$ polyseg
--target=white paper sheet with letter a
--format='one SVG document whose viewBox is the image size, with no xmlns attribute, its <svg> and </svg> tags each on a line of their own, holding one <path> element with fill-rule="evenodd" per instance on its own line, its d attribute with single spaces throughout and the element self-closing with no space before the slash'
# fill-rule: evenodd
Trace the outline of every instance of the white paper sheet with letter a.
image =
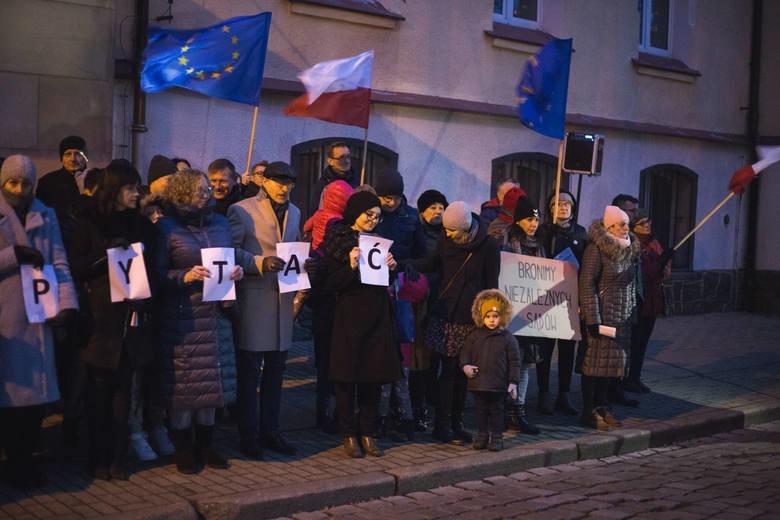
<svg viewBox="0 0 780 520">
<path fill-rule="evenodd" d="M 53 265 L 48 264 L 43 266 L 43 270 L 27 265 L 21 265 L 20 269 L 23 294 L 28 322 L 33 323 L 42 323 L 47 319 L 56 316 L 59 311 L 59 293 L 56 275 Z"/>
<path fill-rule="evenodd" d="M 279 293 L 284 293 L 308 289 L 311 287 L 308 275 L 303 269 L 303 264 L 309 255 L 310 243 L 306 242 L 289 242 L 287 243 L 278 243 L 276 248 L 277 252 L 277 256 L 285 261 L 285 268 L 278 272 Z"/>
<path fill-rule="evenodd" d="M 387 263 L 387 254 L 394 241 L 373 235 L 359 235 L 359 245 L 360 253 L 358 265 L 362 283 L 372 285 L 389 286 L 389 269 Z"/>
<path fill-rule="evenodd" d="M 229 278 L 235 266 L 235 253 L 233 248 L 215 247 L 201 249 L 202 265 L 210 271 L 210 277 L 203 280 L 203 301 L 227 301 L 236 299 L 235 290 L 235 282 Z"/>
<path fill-rule="evenodd" d="M 151 293 L 143 255 L 143 246 L 141 242 L 135 242 L 126 250 L 120 247 L 107 249 L 108 266 L 111 297 L 111 302 L 120 302 L 126 299 L 137 300 L 151 297 Z"/>
</svg>

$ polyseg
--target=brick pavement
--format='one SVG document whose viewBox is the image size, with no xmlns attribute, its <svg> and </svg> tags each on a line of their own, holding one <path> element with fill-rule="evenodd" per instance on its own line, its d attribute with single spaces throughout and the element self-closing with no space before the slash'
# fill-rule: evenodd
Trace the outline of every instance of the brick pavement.
<svg viewBox="0 0 780 520">
<path fill-rule="evenodd" d="M 575 460 L 619 455 L 780 418 L 780 319 L 740 313 L 724 313 L 659 319 L 649 347 L 644 378 L 654 393 L 640 396 L 640 409 L 616 407 L 616 415 L 624 420 L 624 428 L 598 435 L 577 425 L 574 419 L 564 416 L 541 416 L 534 413 L 536 392 L 533 378 L 529 390 L 532 418 L 543 431 L 537 438 L 506 432 L 504 453 L 478 454 L 468 448 L 433 443 L 429 434 L 419 434 L 415 442 L 403 444 L 384 441 L 387 455 L 383 458 L 347 459 L 341 453 L 338 437 L 325 434 L 314 428 L 314 371 L 311 341 L 297 341 L 290 355 L 283 397 L 283 424 L 288 438 L 301 449 L 294 458 L 268 452 L 265 462 L 245 461 L 237 450 L 236 426 L 227 420 L 219 425 L 217 441 L 233 465 L 228 471 L 206 470 L 195 476 L 178 475 L 170 459 L 148 463 L 133 463 L 130 482 L 95 482 L 89 477 L 83 452 L 72 453 L 59 445 L 59 416 L 49 417 L 43 442 L 50 450 L 40 455 L 47 467 L 51 484 L 37 491 L 24 492 L 0 485 L 0 518 L 84 518 L 102 516 L 137 518 L 196 518 L 196 511 L 203 516 L 224 518 L 280 516 L 298 511 L 423 490 L 463 480 L 569 463 Z"/>
</svg>

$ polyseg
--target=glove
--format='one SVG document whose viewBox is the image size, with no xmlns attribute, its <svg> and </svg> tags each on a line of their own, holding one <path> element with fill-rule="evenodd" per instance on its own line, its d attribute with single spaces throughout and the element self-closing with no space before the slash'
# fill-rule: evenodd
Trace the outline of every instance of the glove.
<svg viewBox="0 0 780 520">
<path fill-rule="evenodd" d="M 274 256 L 268 256 L 263 259 L 262 266 L 263 272 L 277 272 L 282 270 L 285 266 L 284 260 L 278 257 Z"/>
<path fill-rule="evenodd" d="M 599 336 L 599 327 L 598 323 L 593 325 L 588 325 L 587 327 L 588 335 L 592 337 L 596 337 Z"/>
<path fill-rule="evenodd" d="M 676 251 L 672 248 L 666 248 L 662 254 L 659 259 L 660 269 L 660 273 L 662 276 L 664 272 L 669 261 L 673 259 Z"/>
<path fill-rule="evenodd" d="M 326 266 L 323 260 L 319 257 L 310 257 L 305 260 L 303 268 L 306 273 L 312 278 L 317 279 L 321 278 L 325 275 L 326 271 Z"/>
<path fill-rule="evenodd" d="M 60 310 L 57 315 L 53 317 L 46 320 L 45 323 L 51 327 L 58 327 L 67 328 L 70 324 L 74 323 L 78 316 L 78 311 L 71 308 Z"/>
<path fill-rule="evenodd" d="M 107 248 L 109 249 L 118 247 L 126 250 L 130 248 L 130 243 L 126 238 L 122 237 L 116 237 L 110 241 Z"/>
<path fill-rule="evenodd" d="M 13 245 L 14 251 L 17 261 L 21 265 L 32 265 L 38 268 L 43 268 L 44 260 L 42 253 L 36 249 L 32 247 L 21 245 Z"/>
<path fill-rule="evenodd" d="M 403 267 L 404 279 L 413 282 L 417 282 L 420 278 L 420 274 L 413 265 L 409 263 L 405 263 Z"/>
<path fill-rule="evenodd" d="M 517 397 L 517 384 L 513 383 L 509 383 L 507 390 L 507 392 L 510 396 L 514 401 Z"/>
</svg>

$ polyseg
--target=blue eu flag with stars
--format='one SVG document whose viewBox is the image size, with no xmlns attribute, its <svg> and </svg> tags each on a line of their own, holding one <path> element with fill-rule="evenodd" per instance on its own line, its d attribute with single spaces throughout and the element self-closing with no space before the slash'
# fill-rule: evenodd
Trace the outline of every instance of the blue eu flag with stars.
<svg viewBox="0 0 780 520">
<path fill-rule="evenodd" d="M 209 27 L 187 30 L 178 30 L 155 27 L 149 29 L 149 41 L 144 53 L 144 63 L 141 75 L 141 87 L 146 92 L 156 92 L 176 86 L 195 91 L 206 95 L 254 105 L 259 103 L 271 18 L 270 11 L 252 16 L 236 17 Z"/>
<path fill-rule="evenodd" d="M 564 139 L 564 132 L 572 43 L 572 39 L 554 39 L 549 42 L 536 54 L 530 58 L 526 64 L 517 89 L 519 100 L 519 116 L 523 125 L 543 135 L 559 139 Z"/>
</svg>

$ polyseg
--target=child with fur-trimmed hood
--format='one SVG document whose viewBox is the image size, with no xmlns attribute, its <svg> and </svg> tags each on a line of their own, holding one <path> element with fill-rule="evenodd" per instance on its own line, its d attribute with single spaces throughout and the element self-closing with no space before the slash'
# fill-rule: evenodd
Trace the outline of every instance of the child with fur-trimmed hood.
<svg viewBox="0 0 780 520">
<path fill-rule="evenodd" d="M 486 289 L 477 294 L 471 308 L 472 318 L 477 328 L 468 335 L 463 345 L 459 359 L 461 367 L 468 379 L 468 389 L 474 396 L 476 407 L 478 432 L 473 447 L 478 450 L 488 448 L 492 451 L 500 451 L 503 447 L 502 435 L 505 428 L 505 397 L 508 392 L 514 397 L 517 393 L 517 386 L 520 376 L 521 355 L 517 341 L 506 328 L 511 318 L 511 302 L 497 289 Z"/>
</svg>

